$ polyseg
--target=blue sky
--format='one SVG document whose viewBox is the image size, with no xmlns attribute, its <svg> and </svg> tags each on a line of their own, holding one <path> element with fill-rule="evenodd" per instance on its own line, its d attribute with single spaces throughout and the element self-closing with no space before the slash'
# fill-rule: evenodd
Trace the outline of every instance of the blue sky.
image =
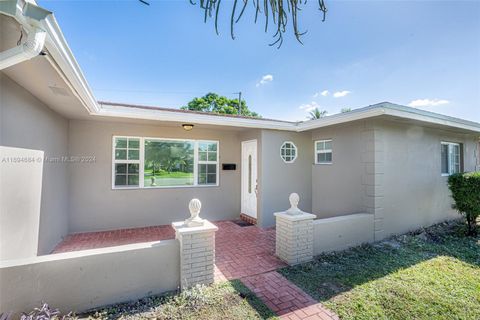
<svg viewBox="0 0 480 320">
<path fill-rule="evenodd" d="M 265 117 L 292 120 L 304 120 L 309 109 L 316 106 L 332 115 L 344 107 L 356 108 L 383 101 L 389 101 L 480 122 L 480 2 L 446 1 L 326 1 L 329 10 L 325 22 L 321 22 L 321 13 L 315 8 L 316 1 L 310 1 L 300 15 L 301 28 L 309 31 L 303 38 L 304 46 L 295 41 L 289 31 L 281 48 L 270 47 L 273 29 L 267 35 L 263 31 L 263 21 L 253 24 L 253 11 L 249 8 L 235 30 L 236 41 L 229 37 L 229 15 L 233 1 L 222 1 L 220 36 L 215 35 L 213 21 L 203 23 L 203 13 L 198 6 L 192 6 L 188 0 L 152 1 L 149 7 L 133 1 L 38 1 L 41 6 L 53 11 L 97 99 L 178 108 L 194 97 L 213 92 L 232 97 L 240 90 L 251 109 Z"/>
</svg>

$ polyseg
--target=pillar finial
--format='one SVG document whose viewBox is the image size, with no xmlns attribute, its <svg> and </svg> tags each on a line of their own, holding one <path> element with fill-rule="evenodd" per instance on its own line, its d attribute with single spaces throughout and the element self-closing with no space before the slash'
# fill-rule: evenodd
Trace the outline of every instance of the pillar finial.
<svg viewBox="0 0 480 320">
<path fill-rule="evenodd" d="M 291 206 L 286 212 L 288 214 L 293 215 L 297 215 L 303 213 L 298 207 L 299 202 L 300 198 L 298 194 L 296 193 L 291 193 L 289 197 L 289 201 Z"/>
<path fill-rule="evenodd" d="M 184 224 L 190 227 L 201 226 L 204 224 L 204 220 L 199 216 L 201 209 L 201 202 L 200 200 L 195 198 L 196 199 L 192 199 L 189 203 L 190 218 L 186 219 Z"/>
</svg>

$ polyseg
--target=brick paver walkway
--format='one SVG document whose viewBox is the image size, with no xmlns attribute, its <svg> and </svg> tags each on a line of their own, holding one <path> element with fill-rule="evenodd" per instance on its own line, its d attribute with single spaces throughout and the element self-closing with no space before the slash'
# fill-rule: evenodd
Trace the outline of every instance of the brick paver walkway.
<svg viewBox="0 0 480 320">
<path fill-rule="evenodd" d="M 68 235 L 63 241 L 56 246 L 52 253 L 58 253 L 92 249 L 123 245 L 128 244 L 163 240 L 176 238 L 174 230 L 171 226 L 162 225 L 164 226 L 156 226 L 139 228 L 123 229 L 107 231 L 80 233 Z"/>
<path fill-rule="evenodd" d="M 215 281 L 221 281 L 239 279 L 248 287 L 273 311 L 283 319 L 319 319 L 328 320 L 339 318 L 321 305 L 295 285 L 274 270 L 287 265 L 275 256 L 275 228 L 263 229 L 253 226 L 242 227 L 231 221 L 218 221 L 213 223 L 219 227 L 215 237 L 216 252 Z M 96 232 L 81 233 L 69 235 L 56 247 L 52 253 L 58 253 L 122 245 L 127 244 L 172 239 L 176 236 L 171 226 L 154 226 L 148 227 Z"/>
<path fill-rule="evenodd" d="M 279 259 L 275 255 L 275 229 L 271 228 L 267 229 L 263 229 L 253 226 L 241 227 L 231 221 L 220 221 L 215 223 L 219 228 L 215 236 L 216 238 L 216 260 L 215 277 L 216 281 L 236 279 L 251 275 L 258 274 L 273 270 L 286 265 Z"/>
<path fill-rule="evenodd" d="M 266 273 L 245 277 L 240 280 L 263 301 L 269 308 L 283 319 L 313 319 L 330 320 L 339 319 L 337 315 L 327 309 L 307 294 L 301 289 L 274 270 Z"/>
</svg>

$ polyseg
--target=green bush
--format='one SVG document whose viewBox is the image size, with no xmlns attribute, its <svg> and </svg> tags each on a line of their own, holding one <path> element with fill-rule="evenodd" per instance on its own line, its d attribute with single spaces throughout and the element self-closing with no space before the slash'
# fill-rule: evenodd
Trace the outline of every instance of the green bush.
<svg viewBox="0 0 480 320">
<path fill-rule="evenodd" d="M 472 235 L 476 234 L 476 221 L 480 214 L 480 172 L 474 172 L 470 173 L 459 173 L 449 176 L 448 181 L 448 185 L 452 193 L 452 197 L 455 203 L 453 207 L 461 213 L 466 219 L 468 227 L 467 234 Z"/>
</svg>

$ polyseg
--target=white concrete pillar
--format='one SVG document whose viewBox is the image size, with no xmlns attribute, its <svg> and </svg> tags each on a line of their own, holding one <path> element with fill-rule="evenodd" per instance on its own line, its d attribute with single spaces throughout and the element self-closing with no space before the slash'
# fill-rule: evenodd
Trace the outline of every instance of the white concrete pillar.
<svg viewBox="0 0 480 320">
<path fill-rule="evenodd" d="M 189 206 L 191 217 L 184 221 L 171 223 L 176 233 L 176 238 L 180 244 L 180 284 L 181 290 L 200 284 L 210 284 L 214 282 L 215 245 L 215 232 L 219 229 L 215 225 L 208 221 L 200 218 L 199 214 L 201 207 L 201 203 L 197 198 L 190 201 Z"/>
<path fill-rule="evenodd" d="M 309 261 L 313 259 L 313 221 L 316 217 L 315 215 L 301 211 L 298 207 L 299 197 L 297 193 L 292 193 L 289 198 L 291 206 L 287 211 L 274 213 L 276 220 L 276 255 L 282 260 L 291 265 L 293 265 Z"/>
</svg>

